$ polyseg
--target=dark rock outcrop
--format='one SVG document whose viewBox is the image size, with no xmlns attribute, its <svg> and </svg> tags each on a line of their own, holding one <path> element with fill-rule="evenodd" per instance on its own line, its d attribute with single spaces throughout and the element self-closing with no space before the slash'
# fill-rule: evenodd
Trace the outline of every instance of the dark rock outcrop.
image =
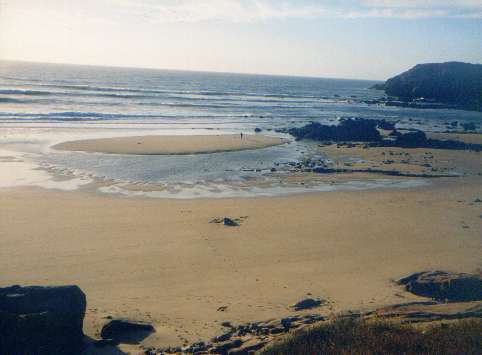
<svg viewBox="0 0 482 355">
<path fill-rule="evenodd" d="M 443 271 L 426 271 L 412 274 L 399 280 L 398 283 L 405 286 L 406 290 L 412 293 L 420 296 L 429 297 L 441 301 L 449 301 L 453 302 L 460 301 L 473 301 L 482 300 L 482 279 L 480 275 L 476 275 L 461 273 L 451 273 Z"/>
<path fill-rule="evenodd" d="M 396 130 L 394 123 L 383 120 L 378 120 L 357 118 L 355 119 L 342 119 L 339 125 L 335 126 L 324 125 L 313 122 L 301 128 L 293 128 L 287 131 L 298 139 L 296 140 L 307 139 L 334 142 L 367 142 L 372 146 L 396 147 L 407 148 L 427 148 L 457 150 L 467 150 L 482 151 L 482 144 L 474 144 L 453 140 L 447 140 L 429 139 L 423 131 L 413 130 L 404 134 Z M 393 131 L 389 134 L 389 139 L 382 138 L 377 128 Z"/>
<path fill-rule="evenodd" d="M 310 139 L 322 141 L 336 141 L 334 142 L 347 141 L 372 142 L 381 140 L 381 136 L 377 128 L 379 121 L 375 120 L 361 119 L 358 118 L 354 119 L 344 119 L 340 121 L 339 125 L 323 125 L 319 123 L 313 122 L 301 128 L 291 128 L 288 132 L 299 140 L 302 139 Z"/>
<path fill-rule="evenodd" d="M 293 128 L 287 131 L 298 140 L 305 139 L 334 142 L 368 142 L 372 146 L 398 147 L 405 148 L 423 148 L 482 151 L 482 144 L 471 144 L 453 140 L 445 140 L 429 139 L 423 131 L 414 130 L 410 132 L 403 134 L 395 129 L 395 124 L 384 120 L 380 120 L 358 118 L 354 119 L 345 119 L 341 120 L 339 125 L 335 126 L 324 125 L 313 122 L 301 128 Z M 389 135 L 390 139 L 383 139 L 377 128 L 393 131 Z"/>
<path fill-rule="evenodd" d="M 444 103 L 461 108 L 482 111 L 482 64 L 473 64 L 458 62 L 447 62 L 445 63 L 438 63 L 420 64 L 401 74 L 387 80 L 383 87 L 388 96 L 396 97 L 406 102 L 414 102 L 419 101 L 427 103 L 433 102 Z M 383 86 L 377 86 L 378 89 Z"/>
<path fill-rule="evenodd" d="M 37 286 L 22 287 L 18 285 L 4 288 L 0 288 L 0 354 L 17 355 L 33 354 L 38 355 L 52 355 L 75 354 L 82 349 L 84 335 L 82 330 L 86 307 L 86 295 L 76 286 L 41 287 Z"/>
<path fill-rule="evenodd" d="M 135 342 L 141 340 L 146 336 L 151 333 L 155 331 L 152 325 L 143 322 L 139 322 L 122 319 L 113 319 L 103 326 L 100 334 L 103 339 L 112 339 L 121 342 Z"/>
</svg>

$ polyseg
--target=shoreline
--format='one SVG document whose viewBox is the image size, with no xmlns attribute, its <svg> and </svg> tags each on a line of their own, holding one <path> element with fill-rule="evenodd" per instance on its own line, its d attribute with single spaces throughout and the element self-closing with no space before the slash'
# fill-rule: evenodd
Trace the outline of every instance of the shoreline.
<svg viewBox="0 0 482 355">
<path fill-rule="evenodd" d="M 229 134 L 224 135 L 201 135 L 179 136 L 164 136 L 160 135 L 152 136 L 148 135 L 140 136 L 116 137 L 70 141 L 57 144 L 50 148 L 62 151 L 79 151 L 93 153 L 136 155 L 184 155 L 216 153 L 260 149 L 285 144 L 291 142 L 291 140 L 283 138 L 260 135 L 242 135 L 244 136 Z"/>
</svg>

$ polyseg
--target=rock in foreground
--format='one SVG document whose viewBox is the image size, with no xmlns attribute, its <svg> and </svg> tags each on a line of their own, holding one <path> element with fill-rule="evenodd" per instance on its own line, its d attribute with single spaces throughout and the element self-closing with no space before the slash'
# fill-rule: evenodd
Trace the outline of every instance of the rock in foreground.
<svg viewBox="0 0 482 355">
<path fill-rule="evenodd" d="M 33 354 L 38 355 L 52 355 L 75 354 L 80 350 L 83 344 L 84 335 L 82 330 L 86 307 L 86 295 L 76 286 L 43 287 L 37 286 L 24 287 L 18 286 L 0 288 L 0 354 L 17 355 Z"/>
<path fill-rule="evenodd" d="M 443 271 L 427 271 L 412 274 L 399 280 L 398 283 L 405 286 L 406 290 L 412 293 L 420 296 L 429 297 L 441 301 L 473 301 L 482 300 L 482 279 L 480 275 L 476 275 L 461 273 L 451 273 Z"/>
</svg>

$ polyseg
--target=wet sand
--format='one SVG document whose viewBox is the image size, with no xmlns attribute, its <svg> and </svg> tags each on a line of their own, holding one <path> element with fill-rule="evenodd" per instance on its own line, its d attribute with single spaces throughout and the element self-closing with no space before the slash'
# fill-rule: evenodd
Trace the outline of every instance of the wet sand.
<svg viewBox="0 0 482 355">
<path fill-rule="evenodd" d="M 482 175 L 482 152 L 457 150 L 449 150 L 422 148 L 409 149 L 394 147 L 372 147 L 364 150 L 363 144 L 350 147 L 335 144 L 330 145 L 316 147 L 318 151 L 327 155 L 334 160 L 334 167 L 337 168 L 350 170 L 364 170 L 397 171 L 407 174 L 424 174 L 433 176 L 442 175 L 458 174 L 467 175 Z"/>
<path fill-rule="evenodd" d="M 454 140 L 461 141 L 465 143 L 474 144 L 482 144 L 482 133 L 467 133 L 455 132 L 449 133 L 445 132 L 441 133 L 430 132 L 427 134 L 429 138 L 435 139 L 448 140 Z"/>
<path fill-rule="evenodd" d="M 237 134 L 235 135 L 216 135 L 182 136 L 139 136 L 108 138 L 82 140 L 66 142 L 55 145 L 53 148 L 58 150 L 77 151 L 94 152 L 116 154 L 157 155 L 175 155 L 208 153 L 258 149 L 288 143 L 289 140 L 280 138 L 261 135 L 245 135 L 241 136 Z"/>
<path fill-rule="evenodd" d="M 87 294 L 89 306 L 84 328 L 89 336 L 96 336 L 106 316 L 121 316 L 153 323 L 157 331 L 142 342 L 146 345 L 173 345 L 210 337 L 221 332 L 221 321 L 243 322 L 281 317 L 292 313 L 288 306 L 309 294 L 326 299 L 331 302 L 317 311 L 328 314 L 344 310 L 381 306 L 415 299 L 390 281 L 411 272 L 429 269 L 471 272 L 481 267 L 482 243 L 479 233 L 482 229 L 481 204 L 474 201 L 482 196 L 481 177 L 473 177 L 438 179 L 429 187 L 399 190 L 315 193 L 288 197 L 181 200 L 126 198 L 83 192 L 59 192 L 30 188 L 4 189 L 0 191 L 0 269 L 0 285 L 23 284 L 78 284 Z M 213 217 L 247 217 L 240 227 L 231 228 L 209 222 Z M 225 311 L 217 311 L 222 305 L 227 307 Z"/>
</svg>

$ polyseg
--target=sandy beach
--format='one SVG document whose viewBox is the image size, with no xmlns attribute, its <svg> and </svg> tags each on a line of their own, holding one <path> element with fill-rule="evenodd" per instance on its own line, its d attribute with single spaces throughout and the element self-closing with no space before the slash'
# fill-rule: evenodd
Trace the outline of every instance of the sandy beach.
<svg viewBox="0 0 482 355">
<path fill-rule="evenodd" d="M 234 135 L 207 135 L 189 136 L 188 140 L 185 136 L 142 136 L 111 138 L 95 139 L 72 141 L 57 144 L 53 148 L 59 150 L 95 152 L 115 154 L 158 155 L 179 155 L 209 153 L 257 149 L 288 143 L 289 140 L 276 137 L 272 137 L 261 135 Z"/>
<path fill-rule="evenodd" d="M 210 337 L 220 332 L 222 321 L 240 322 L 269 319 L 290 314 L 289 305 L 310 294 L 330 301 L 318 311 L 327 314 L 344 310 L 374 307 L 416 299 L 392 283 L 393 279 L 415 271 L 437 269 L 472 272 L 480 267 L 482 218 L 480 204 L 474 201 L 482 196 L 480 177 L 439 179 L 429 187 L 412 189 L 321 193 L 268 198 L 175 200 L 112 197 L 86 192 L 58 192 L 29 188 L 8 189 L 0 192 L 0 226 L 2 245 L 0 252 L 0 284 L 77 284 L 87 293 L 88 310 L 84 328 L 89 336 L 97 337 L 105 316 L 119 316 L 152 322 L 157 332 L 144 340 L 143 345 L 171 345 Z M 245 217 L 240 227 L 231 228 L 208 222 L 220 216 Z"/>
<path fill-rule="evenodd" d="M 88 302 L 84 331 L 95 340 L 108 316 L 150 322 L 157 330 L 138 344 L 120 344 L 119 350 L 136 355 L 142 346 L 177 346 L 208 339 L 223 332 L 222 322 L 228 321 L 236 324 L 274 319 L 296 314 L 289 306 L 306 297 L 318 297 L 326 301 L 316 312 L 328 316 L 352 310 L 368 310 L 423 299 L 406 292 L 392 281 L 413 272 L 438 269 L 456 272 L 476 272 L 482 268 L 481 212 L 482 187 L 481 152 L 387 147 L 366 148 L 364 144 L 322 144 L 306 141 L 305 163 L 267 173 L 273 179 L 301 186 L 320 183 L 331 184 L 379 179 L 418 180 L 425 178 L 427 183 L 409 188 L 384 188 L 355 191 L 314 192 L 273 197 L 176 199 L 147 197 L 142 192 L 157 188 L 144 183 L 134 184 L 130 189 L 141 193 L 134 197 L 100 193 L 98 188 L 115 182 L 93 182 L 76 190 L 64 191 L 34 187 L 11 186 L 0 190 L 0 268 L 0 285 L 77 285 L 86 293 Z M 283 139 L 258 135 L 230 136 L 151 136 L 97 139 L 62 143 L 54 148 L 125 154 L 184 154 L 235 149 L 249 149 L 284 143 Z M 344 173 L 317 173 L 307 168 L 306 161 L 320 155 L 331 157 L 331 167 Z M 225 216 L 240 220 L 240 227 L 228 227 L 211 221 Z M 382 173 L 394 170 L 415 177 L 391 176 Z M 22 159 L 13 160 L 6 155 L 5 163 L 22 165 Z M 263 181 L 252 179 L 245 183 L 262 187 Z"/>
</svg>

